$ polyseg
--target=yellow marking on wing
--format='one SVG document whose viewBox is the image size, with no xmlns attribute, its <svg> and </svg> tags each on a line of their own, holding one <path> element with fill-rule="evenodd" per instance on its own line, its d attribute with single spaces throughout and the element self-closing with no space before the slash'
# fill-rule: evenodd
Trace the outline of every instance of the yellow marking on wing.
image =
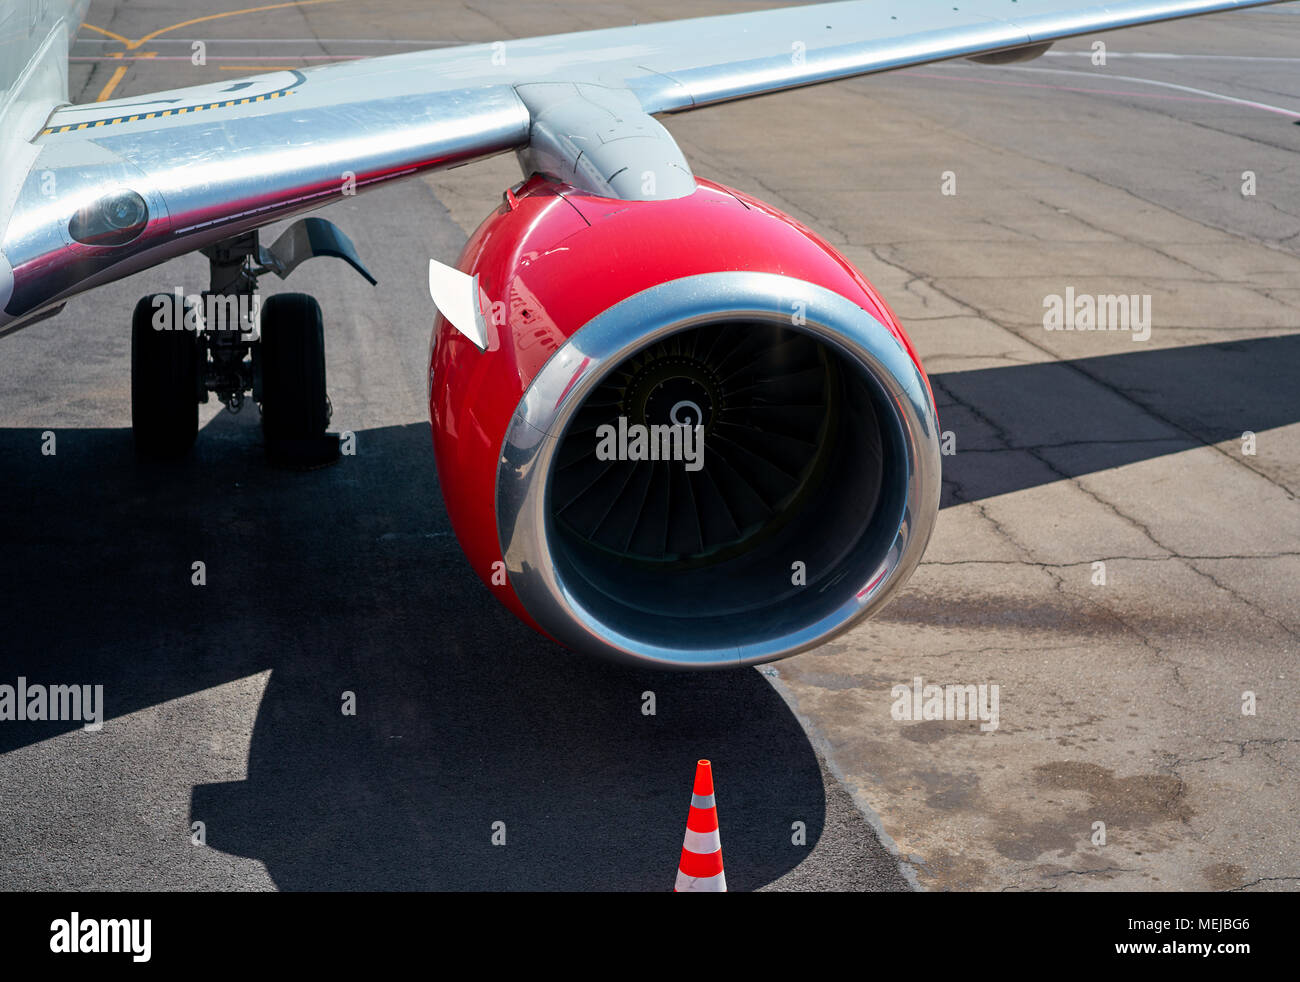
<svg viewBox="0 0 1300 982">
<path fill-rule="evenodd" d="M 245 97 L 223 101 L 151 112 L 146 114 L 126 115 L 90 120 L 77 124 L 65 124 L 43 129 L 39 135 L 45 136 L 73 131 L 158 118 L 162 118 L 189 113 L 195 113 L 210 109 L 225 108 L 264 101 L 294 94 L 296 90 L 290 89 L 252 97 Z"/>
</svg>

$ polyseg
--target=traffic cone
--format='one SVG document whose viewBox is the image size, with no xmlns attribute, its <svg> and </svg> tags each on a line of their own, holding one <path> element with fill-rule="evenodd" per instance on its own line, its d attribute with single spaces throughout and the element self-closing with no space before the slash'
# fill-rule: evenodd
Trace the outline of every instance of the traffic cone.
<svg viewBox="0 0 1300 982">
<path fill-rule="evenodd" d="M 674 892 L 727 892 L 722 856 L 710 760 L 698 760 L 691 804 Z"/>
</svg>

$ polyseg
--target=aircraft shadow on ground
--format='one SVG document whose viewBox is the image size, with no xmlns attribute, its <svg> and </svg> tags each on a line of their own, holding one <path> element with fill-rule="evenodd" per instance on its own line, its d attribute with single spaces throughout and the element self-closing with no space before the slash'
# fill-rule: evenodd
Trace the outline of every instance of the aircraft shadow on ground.
<svg viewBox="0 0 1300 982">
<path fill-rule="evenodd" d="M 1016 491 L 1243 437 L 1243 431 L 1261 432 L 1300 421 L 1296 379 L 1300 364 L 1300 334 L 1158 350 L 1136 346 L 1132 352 L 1064 361 L 938 374 L 932 377 L 942 428 L 956 433 L 956 454 L 944 457 L 944 507 Z"/>
<path fill-rule="evenodd" d="M 0 458 L 8 462 L 3 527 L 6 596 L 0 681 L 103 683 L 109 719 L 95 740 L 112 739 L 113 718 L 271 669 L 249 745 L 248 780 L 195 787 L 190 817 L 205 823 L 208 846 L 261 860 L 282 889 L 671 889 L 698 757 L 712 757 L 720 784 L 732 888 L 753 890 L 795 867 L 822 836 L 825 806 L 821 772 L 808 738 L 778 693 L 755 671 L 700 675 L 637 670 L 573 656 L 516 621 L 475 578 L 453 538 L 438 490 L 427 423 L 360 431 L 356 457 L 305 475 L 266 466 L 254 413 L 218 416 L 203 430 L 193 460 L 169 467 L 138 464 L 127 429 L 59 431 L 54 457 L 40 456 L 40 430 L 0 430 Z M 77 724 L 12 722 L 0 725 L 0 751 L 68 731 Z M 206 562 L 206 586 L 191 585 L 191 563 Z M 794 821 L 806 823 L 807 846 L 790 842 Z M 356 717 L 341 713 L 344 691 L 356 693 Z M 491 844 L 495 822 L 504 822 L 505 846 Z M 656 715 L 642 714 L 645 692 L 654 692 Z"/>
<path fill-rule="evenodd" d="M 641 671 L 574 657 L 517 623 L 471 573 L 452 535 L 437 487 L 427 423 L 359 431 L 356 455 L 327 470 L 303 474 L 269 468 L 262 457 L 255 412 L 213 418 L 187 461 L 166 467 L 136 462 L 127 429 L 58 430 L 56 455 L 42 456 L 39 429 L 0 429 L 0 459 L 5 460 L 3 650 L 0 681 L 103 682 L 110 719 L 270 669 L 252 737 L 247 780 L 195 787 L 190 818 L 205 822 L 209 846 L 260 859 L 284 889 L 521 888 L 663 889 L 671 883 L 696 756 L 711 756 L 719 778 L 730 885 L 747 890 L 776 879 L 808 854 L 790 843 L 791 822 L 805 822 L 811 848 L 825 821 L 822 777 L 808 737 L 777 692 L 755 671 L 697 675 Z M 1054 472 L 1027 468 L 1017 454 L 960 453 L 944 460 L 949 499 L 972 500 L 1240 436 L 1245 417 L 1257 432 L 1300 420 L 1292 379 L 1300 358 L 1300 336 L 1083 359 L 1074 366 L 1129 392 L 1196 436 L 1148 433 L 1149 417 L 1125 398 L 1098 398 L 1067 362 L 936 375 L 936 393 L 974 408 L 1013 446 L 1048 444 L 1060 448 Z M 0 752 L 73 729 L 66 723 L 10 723 L 0 727 Z M 206 562 L 206 586 L 191 585 L 191 563 Z M 340 712 L 343 692 L 356 693 L 357 716 Z M 646 691 L 655 692 L 656 716 L 640 712 Z M 490 842 L 495 822 L 504 822 L 506 846 Z M 943 408 L 946 426 L 967 409 Z"/>
</svg>

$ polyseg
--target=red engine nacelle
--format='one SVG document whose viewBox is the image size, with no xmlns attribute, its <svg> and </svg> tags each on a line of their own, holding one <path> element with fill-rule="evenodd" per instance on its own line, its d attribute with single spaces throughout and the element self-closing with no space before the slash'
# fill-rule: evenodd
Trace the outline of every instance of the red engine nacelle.
<svg viewBox="0 0 1300 982">
<path fill-rule="evenodd" d="M 521 618 L 571 648 L 671 667 L 720 667 L 777 659 L 827 640 L 881 605 L 918 563 L 937 513 L 940 479 L 937 422 L 928 382 L 904 330 L 869 284 L 839 253 L 802 224 L 749 196 L 703 180 L 691 196 L 668 201 L 611 201 L 535 176 L 483 222 L 466 246 L 458 267 L 477 278 L 489 322 L 484 352 L 439 316 L 435 322 L 429 380 L 434 443 L 443 495 L 458 538 L 478 576 Z M 681 422 L 696 425 L 702 441 L 688 460 L 641 460 L 627 433 L 658 434 Z"/>
</svg>

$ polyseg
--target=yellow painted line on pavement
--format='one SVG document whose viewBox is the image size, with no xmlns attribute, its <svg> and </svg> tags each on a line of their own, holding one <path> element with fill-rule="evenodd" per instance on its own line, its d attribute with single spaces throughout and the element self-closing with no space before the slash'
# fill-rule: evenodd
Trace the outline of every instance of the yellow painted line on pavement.
<svg viewBox="0 0 1300 982">
<path fill-rule="evenodd" d="M 127 65 L 121 65 L 115 69 L 112 75 L 100 92 L 95 101 L 100 102 L 107 101 L 118 84 L 125 75 L 128 67 Z"/>
<path fill-rule="evenodd" d="M 299 7 L 327 3 L 349 2 L 349 0 L 288 0 L 284 2 L 206 15 L 200 17 L 188 19 L 157 30 L 135 40 L 128 39 L 109 30 L 87 23 L 83 26 L 126 45 L 127 50 L 135 50 L 145 43 L 162 35 L 181 28 L 214 20 L 249 14 L 293 7 Z"/>
</svg>

